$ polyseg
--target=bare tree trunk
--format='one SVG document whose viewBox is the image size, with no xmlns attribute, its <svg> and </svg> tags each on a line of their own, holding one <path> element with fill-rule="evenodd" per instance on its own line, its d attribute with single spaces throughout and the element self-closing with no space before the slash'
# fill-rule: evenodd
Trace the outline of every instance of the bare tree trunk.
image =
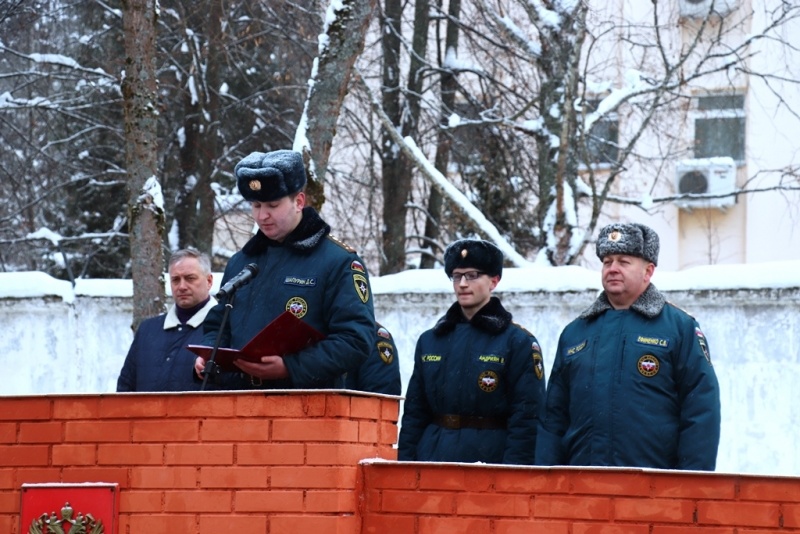
<svg viewBox="0 0 800 534">
<path fill-rule="evenodd" d="M 566 213 L 576 211 L 575 196 L 570 196 L 572 206 L 565 206 L 565 184 L 570 183 L 574 192 L 578 169 L 578 148 L 573 141 L 577 127 L 577 113 L 573 103 L 578 91 L 579 77 L 578 66 L 584 41 L 586 9 L 578 6 L 570 15 L 569 22 L 570 31 L 555 31 L 549 28 L 543 39 L 542 54 L 537 62 L 540 70 L 547 75 L 542 77 L 542 88 L 539 94 L 539 110 L 559 109 L 559 114 L 542 113 L 546 128 L 538 133 L 538 174 L 540 201 L 536 211 L 540 227 L 544 227 L 548 211 L 555 205 L 555 216 L 554 227 L 543 233 L 539 245 L 546 250 L 546 256 L 552 265 L 565 265 L 573 262 L 576 258 L 570 255 L 570 245 L 575 231 L 581 231 L 567 220 Z M 556 132 L 560 141 L 558 146 L 553 146 L 543 131 Z M 545 237 L 549 232 L 556 237 L 556 244 L 548 244 Z"/>
<path fill-rule="evenodd" d="M 206 35 L 206 51 L 196 50 L 192 55 L 194 64 L 190 71 L 195 78 L 196 92 L 186 91 L 183 104 L 186 110 L 184 126 L 184 143 L 180 150 L 182 177 L 182 188 L 175 207 L 175 219 L 177 223 L 179 248 L 191 246 L 212 256 L 215 213 L 214 206 L 214 193 L 211 186 L 219 152 L 218 133 L 220 110 L 220 102 L 218 90 L 220 86 L 220 64 L 222 4 L 220 0 L 205 0 L 196 10 L 190 20 L 197 23 L 199 29 L 205 24 L 205 31 L 199 32 Z"/>
<path fill-rule="evenodd" d="M 382 24 L 383 66 L 382 103 L 384 111 L 394 124 L 399 125 L 403 136 L 416 137 L 420 112 L 420 97 L 422 89 L 422 74 L 427 47 L 429 20 L 429 0 L 418 0 L 415 4 L 415 21 L 404 110 L 400 92 L 401 23 L 403 2 L 396 0 L 386 0 Z M 380 274 L 392 274 L 404 270 L 406 265 L 406 227 L 407 205 L 411 189 L 413 166 L 388 134 L 384 131 L 382 146 L 383 223 Z"/>
<path fill-rule="evenodd" d="M 125 75 L 122 85 L 125 112 L 126 164 L 128 173 L 129 213 L 129 226 L 133 288 L 133 325 L 134 331 L 144 319 L 163 312 L 165 305 L 162 240 L 164 220 L 163 201 L 159 182 L 156 177 L 157 167 L 157 81 L 155 75 L 155 39 L 156 13 L 155 0 L 124 0 L 123 5 L 123 27 L 125 47 Z"/>
<path fill-rule="evenodd" d="M 564 187 L 566 181 L 575 192 L 578 169 L 577 147 L 571 146 L 577 128 L 577 113 L 573 104 L 579 86 L 579 63 L 585 35 L 585 9 L 578 9 L 572 22 L 575 33 L 571 35 L 571 46 L 565 48 L 565 60 L 564 65 L 566 72 L 564 83 L 564 102 L 562 109 L 564 116 L 560 136 L 560 142 L 556 176 L 556 224 L 552 234 L 558 239 L 555 248 L 548 251 L 548 257 L 554 265 L 568 265 L 577 259 L 570 246 L 575 232 L 582 230 L 567 218 L 566 213 L 577 211 L 577 200 L 574 195 L 569 195 L 573 204 L 567 208 Z"/>
<path fill-rule="evenodd" d="M 403 271 L 405 264 L 406 214 L 406 206 L 410 185 L 410 169 L 388 132 L 384 131 L 381 144 L 381 159 L 382 169 L 381 180 L 383 201 L 382 222 L 382 246 L 379 271 L 382 276 Z M 381 41 L 383 53 L 381 99 L 383 110 L 394 126 L 400 125 L 402 114 L 400 79 L 402 41 L 401 36 L 402 28 L 401 21 L 403 10 L 403 0 L 385 0 L 380 27 L 382 36 Z"/>
<path fill-rule="evenodd" d="M 431 188 L 428 204 L 425 231 L 425 241 L 422 248 L 428 248 L 430 253 L 422 256 L 421 268 L 433 268 L 439 251 L 434 247 L 439 241 L 440 230 L 439 225 L 443 203 L 443 197 L 437 189 Z M 441 92 L 440 121 L 445 125 L 454 108 L 457 85 L 454 73 L 443 68 L 440 80 Z M 460 16 L 460 0 L 452 0 L 449 5 L 445 44 L 445 51 L 451 50 L 458 51 L 459 28 L 456 22 Z M 435 166 L 443 175 L 447 176 L 447 168 L 449 163 L 451 144 L 450 135 L 445 129 L 440 129 L 437 140 L 437 148 L 434 162 Z"/>
<path fill-rule="evenodd" d="M 295 149 L 302 150 L 305 163 L 309 173 L 309 182 L 307 188 L 307 196 L 309 204 L 319 209 L 324 202 L 324 179 L 340 109 L 348 88 L 348 83 L 356 60 L 363 50 L 366 32 L 375 6 L 375 0 L 344 0 L 334 12 L 334 20 L 328 25 L 326 33 L 328 45 L 321 49 L 315 74 L 306 104 L 305 117 L 305 131 L 297 131 L 305 137 L 301 148 L 295 140 Z"/>
</svg>

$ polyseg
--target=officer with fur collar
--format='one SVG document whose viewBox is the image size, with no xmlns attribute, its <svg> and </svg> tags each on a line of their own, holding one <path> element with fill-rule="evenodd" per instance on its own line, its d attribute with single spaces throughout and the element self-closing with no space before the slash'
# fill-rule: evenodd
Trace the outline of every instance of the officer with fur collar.
<svg viewBox="0 0 800 534">
<path fill-rule="evenodd" d="M 444 251 L 445 272 L 452 281 L 457 300 L 431 330 L 424 332 L 417 342 L 413 372 L 408 384 L 398 445 L 398 459 L 408 461 L 471 462 L 518 464 L 533 464 L 538 414 L 544 398 L 544 370 L 541 349 L 534 335 L 512 322 L 512 316 L 491 293 L 502 279 L 503 253 L 490 242 L 471 239 L 455 241 Z"/>
<path fill-rule="evenodd" d="M 227 296 L 206 317 L 204 344 L 212 347 L 219 334 L 220 346 L 240 349 L 276 317 L 288 311 L 322 333 L 325 338 L 293 355 L 264 354 L 257 363 L 238 358 L 234 362 L 242 373 L 223 373 L 217 381 L 232 389 L 257 388 L 331 388 L 339 385 L 344 374 L 360 367 L 374 346 L 375 322 L 368 272 L 363 262 L 353 249 L 330 235 L 330 227 L 312 207 L 305 205 L 306 172 L 300 153 L 289 150 L 279 150 L 267 153 L 254 152 L 239 162 L 234 169 L 240 194 L 249 202 L 258 231 L 228 262 L 222 281 L 223 286 L 249 264 L 256 263 L 259 272 L 252 282 L 239 288 L 227 322 L 222 322 L 225 306 L 231 299 Z M 201 376 L 207 362 L 198 356 L 194 370 Z"/>
<path fill-rule="evenodd" d="M 561 334 L 547 390 L 547 399 L 537 442 L 536 463 L 542 465 L 580 465 L 645 467 L 671 469 L 714 470 L 720 436 L 720 398 L 718 382 L 712 365 L 707 341 L 695 319 L 667 301 L 650 281 L 658 260 L 659 238 L 653 230 L 645 225 L 616 223 L 602 228 L 596 244 L 597 257 L 603 262 L 602 283 L 604 290 L 593 304 L 565 328 Z"/>
</svg>

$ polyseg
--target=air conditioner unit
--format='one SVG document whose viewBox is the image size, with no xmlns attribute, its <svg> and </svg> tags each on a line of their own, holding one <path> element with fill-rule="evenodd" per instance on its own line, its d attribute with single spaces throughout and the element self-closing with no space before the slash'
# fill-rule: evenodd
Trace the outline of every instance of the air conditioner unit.
<svg viewBox="0 0 800 534">
<path fill-rule="evenodd" d="M 723 209 L 732 206 L 736 203 L 736 197 L 733 193 L 736 189 L 736 165 L 733 158 L 727 157 L 696 159 L 680 161 L 676 166 L 676 177 L 675 186 L 677 194 L 698 195 L 679 199 L 675 202 L 677 206 L 683 209 Z M 706 198 L 699 195 L 709 195 Z"/>
<path fill-rule="evenodd" d="M 679 0 L 680 10 L 681 17 L 700 18 L 705 18 L 711 14 L 723 17 L 734 11 L 738 6 L 738 0 L 714 0 L 712 9 L 712 0 Z"/>
</svg>

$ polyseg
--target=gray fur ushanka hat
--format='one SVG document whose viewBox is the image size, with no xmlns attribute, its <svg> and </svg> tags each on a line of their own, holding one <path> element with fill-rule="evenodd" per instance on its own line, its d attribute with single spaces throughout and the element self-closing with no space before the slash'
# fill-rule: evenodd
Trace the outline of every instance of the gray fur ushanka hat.
<svg viewBox="0 0 800 534">
<path fill-rule="evenodd" d="M 659 238 L 656 232 L 643 224 L 633 223 L 614 223 L 601 228 L 596 244 L 596 254 L 600 260 L 610 254 L 620 254 L 634 256 L 642 258 L 657 265 L 659 250 Z"/>
<path fill-rule="evenodd" d="M 445 272 L 450 278 L 455 268 L 473 268 L 492 276 L 502 276 L 503 262 L 503 254 L 494 244 L 484 240 L 470 239 L 462 239 L 451 243 L 446 249 L 444 254 Z"/>
<path fill-rule="evenodd" d="M 271 202 L 301 191 L 306 186 L 306 173 L 301 154 L 291 150 L 279 150 L 267 153 L 254 152 L 247 156 L 238 163 L 234 170 L 238 188 L 243 197 L 248 201 Z"/>
</svg>

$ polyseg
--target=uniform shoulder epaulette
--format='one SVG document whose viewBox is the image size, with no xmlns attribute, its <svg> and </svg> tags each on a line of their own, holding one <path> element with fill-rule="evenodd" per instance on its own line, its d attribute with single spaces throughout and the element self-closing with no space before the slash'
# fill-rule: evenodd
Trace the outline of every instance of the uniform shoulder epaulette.
<svg viewBox="0 0 800 534">
<path fill-rule="evenodd" d="M 339 239 L 333 235 L 332 234 L 328 234 L 328 239 L 329 239 L 338 245 L 346 250 L 351 253 L 356 253 L 356 249 L 344 242 Z"/>
<path fill-rule="evenodd" d="M 513 321 L 512 320 L 512 324 L 520 329 L 525 333 L 530 336 L 533 336 L 533 334 L 523 326 Z"/>
<path fill-rule="evenodd" d="M 686 310 L 672 302 L 668 300 L 665 302 L 671 306 L 684 313 L 693 319 L 695 319 L 694 315 L 690 313 Z"/>
</svg>

